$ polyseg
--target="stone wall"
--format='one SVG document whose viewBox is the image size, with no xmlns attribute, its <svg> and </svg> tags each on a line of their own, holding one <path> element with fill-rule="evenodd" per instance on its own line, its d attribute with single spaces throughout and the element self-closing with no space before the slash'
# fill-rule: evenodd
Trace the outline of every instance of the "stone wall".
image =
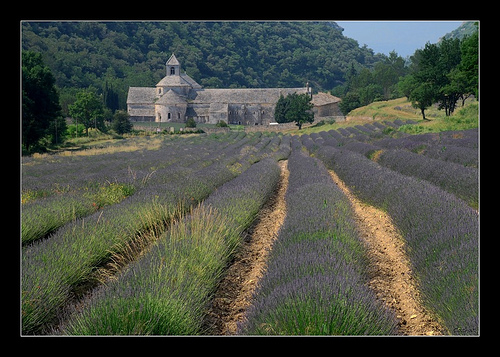
<svg viewBox="0 0 500 357">
<path fill-rule="evenodd" d="M 324 117 L 341 116 L 343 115 L 338 106 L 338 103 L 331 103 L 323 105 L 314 107 L 313 110 L 315 117 L 320 118 Z"/>
</svg>

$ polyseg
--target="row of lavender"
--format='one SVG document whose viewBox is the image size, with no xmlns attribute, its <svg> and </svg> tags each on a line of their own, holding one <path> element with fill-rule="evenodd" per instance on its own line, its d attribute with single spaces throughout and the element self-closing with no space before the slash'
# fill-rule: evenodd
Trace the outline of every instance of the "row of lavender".
<svg viewBox="0 0 500 357">
<path fill-rule="evenodd" d="M 264 149 L 274 154 L 281 140 L 280 136 L 273 134 L 264 136 L 260 133 L 247 136 L 243 133 L 235 133 L 218 138 L 214 136 L 189 138 L 179 146 L 179 140 L 165 139 L 160 149 L 134 152 L 107 154 L 95 156 L 57 157 L 41 160 L 28 159 L 23 165 L 23 174 L 21 234 L 23 246 L 45 237 L 69 221 L 89 215 L 106 206 L 117 203 L 160 178 L 165 182 L 180 175 L 188 175 L 200 168 L 244 148 L 250 163 L 260 158 Z M 232 169 L 236 172 L 240 169 L 235 164 Z M 252 152 L 258 154 L 252 158 Z"/>
<path fill-rule="evenodd" d="M 360 199 L 387 211 L 405 239 L 408 255 L 421 290 L 424 303 L 430 310 L 434 312 L 451 334 L 464 335 L 474 335 L 478 333 L 478 212 L 457 197 L 426 181 L 402 174 L 387 167 L 382 166 L 362 155 L 342 147 L 323 145 L 314 153 L 329 169 L 333 169 Z"/>
<path fill-rule="evenodd" d="M 42 333 L 57 320 L 57 316 L 73 296 L 76 288 L 90 279 L 94 270 L 109 261 L 114 254 L 118 254 L 145 232 L 155 229 L 162 231 L 170 220 L 188 210 L 190 206 L 208 196 L 215 188 L 237 176 L 254 162 L 268 156 L 288 155 L 290 144 L 279 136 L 269 137 L 241 134 L 236 137 L 227 136 L 228 144 L 224 145 L 224 140 L 213 145 L 207 141 L 208 156 L 202 154 L 198 160 L 189 160 L 186 155 L 180 159 L 176 165 L 168 165 L 155 171 L 154 175 L 148 175 L 148 180 L 141 180 L 141 184 L 133 194 L 119 203 L 107 206 L 89 216 L 70 221 L 45 240 L 38 241 L 22 250 L 22 330 L 24 334 Z M 177 152 L 170 147 L 165 150 L 159 150 L 164 157 L 171 157 Z M 141 152 L 129 157 L 129 165 L 141 160 Z M 203 141 L 196 146 L 197 152 L 203 152 Z M 159 157 L 155 165 L 161 165 L 162 161 Z M 82 175 L 86 167 L 81 167 Z M 219 146 L 226 146 L 221 151 Z M 191 153 L 183 147 L 184 152 Z M 102 156 L 103 162 L 108 158 Z M 100 158 L 93 157 L 96 162 Z"/>
<path fill-rule="evenodd" d="M 354 142 L 370 143 L 385 149 L 400 149 L 410 151 L 432 158 L 455 163 L 465 166 L 478 168 L 478 148 L 479 146 L 478 129 L 473 129 L 458 131 L 452 131 L 436 133 L 429 133 L 418 135 L 412 135 L 397 131 L 386 130 L 391 127 L 384 125 L 379 122 L 375 122 L 371 124 L 358 125 L 351 127 L 310 134 L 311 138 L 320 145 L 324 143 L 335 147 L 342 146 Z"/>
<path fill-rule="evenodd" d="M 164 139 L 162 147 L 158 150 L 145 150 L 138 152 L 117 153 L 94 156 L 60 157 L 56 156 L 37 160 L 30 158 L 23 160 L 22 175 L 22 203 L 21 235 L 23 246 L 46 236 L 69 221 L 89 215 L 103 207 L 119 202 L 144 186 L 152 176 L 164 176 L 176 162 L 184 168 L 196 163 L 207 164 L 216 159 L 215 152 L 233 143 L 239 142 L 242 136 L 231 136 L 226 141 L 191 139 L 180 145 L 176 145 L 177 141 Z M 193 154 L 201 149 L 199 156 Z"/>
<path fill-rule="evenodd" d="M 280 169 L 275 160 L 267 159 L 255 164 L 236 178 L 226 183 L 213 193 L 189 215 L 172 226 L 166 233 L 162 235 L 153 248 L 139 261 L 135 263 L 112 283 L 95 291 L 86 303 L 86 307 L 82 312 L 74 314 L 62 332 L 66 334 L 141 335 L 173 335 L 200 334 L 209 301 L 233 253 L 242 241 L 242 233 L 253 221 L 260 208 L 268 199 L 279 181 Z"/>
<path fill-rule="evenodd" d="M 451 132 L 439 135 L 425 134 L 425 138 L 417 138 L 421 135 L 415 135 L 404 138 L 404 142 L 400 139 L 392 139 L 386 138 L 381 140 L 361 141 L 350 138 L 340 142 L 333 137 L 337 135 L 331 132 L 318 134 L 309 136 L 304 134 L 301 138 L 303 143 L 311 153 L 323 144 L 360 153 L 382 165 L 405 175 L 411 176 L 428 181 L 466 201 L 472 207 L 477 209 L 479 192 L 478 177 L 478 168 L 447 160 L 445 157 L 436 158 L 412 152 L 412 148 L 416 147 L 410 143 L 419 143 L 431 141 L 439 141 L 441 146 L 444 142 L 457 141 L 465 146 L 460 147 L 466 162 L 470 162 L 470 152 L 475 151 L 477 165 L 477 148 L 473 148 L 474 139 L 477 144 L 477 134 L 474 138 L 474 130 L 461 132 Z M 391 144 L 395 141 L 400 144 Z M 407 147 L 401 144 L 406 143 Z M 457 148 L 459 146 L 451 146 Z"/>
<path fill-rule="evenodd" d="M 300 141 L 295 136 L 292 142 L 293 151 L 289 158 L 288 165 L 290 172 L 288 189 L 285 197 L 287 214 L 269 258 L 267 268 L 254 296 L 254 302 L 246 317 L 246 321 L 239 326 L 239 334 L 296 335 L 383 335 L 396 333 L 396 322 L 394 316 L 377 301 L 375 295 L 367 286 L 367 264 L 364 248 L 356 230 L 351 206 L 347 198 L 334 183 L 324 165 L 318 160 L 302 154 Z"/>
</svg>

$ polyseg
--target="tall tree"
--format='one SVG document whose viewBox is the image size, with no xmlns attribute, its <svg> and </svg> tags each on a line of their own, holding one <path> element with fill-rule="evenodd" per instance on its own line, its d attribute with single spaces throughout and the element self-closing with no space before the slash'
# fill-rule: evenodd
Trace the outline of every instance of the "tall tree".
<svg viewBox="0 0 500 357">
<path fill-rule="evenodd" d="M 29 151 L 31 147 L 39 141 L 43 137 L 49 133 L 51 122 L 60 119 L 61 110 L 58 93 L 55 87 L 55 80 L 49 68 L 43 64 L 42 54 L 30 51 L 22 51 L 22 142 L 25 148 Z"/>
<path fill-rule="evenodd" d="M 314 115 L 312 111 L 313 106 L 310 95 L 305 93 L 303 94 L 292 93 L 285 97 L 281 96 L 275 108 L 275 120 L 279 123 L 295 122 L 299 129 L 299 131 L 304 123 L 312 123 L 314 120 Z"/>
<path fill-rule="evenodd" d="M 418 83 L 413 89 L 410 94 L 409 100 L 410 99 L 414 108 L 421 110 L 421 113 L 424 120 L 429 120 L 425 116 L 425 110 L 432 105 L 436 96 L 436 89 L 434 85 L 430 83 Z"/>
<path fill-rule="evenodd" d="M 454 111 L 456 103 L 460 96 L 462 88 L 452 83 L 452 76 L 450 76 L 461 61 L 460 46 L 460 39 L 443 39 L 439 46 L 440 57 L 437 66 L 439 72 L 436 79 L 437 84 L 439 87 L 438 102 L 439 100 L 439 109 L 445 109 L 446 116 L 449 116 Z"/>
<path fill-rule="evenodd" d="M 89 134 L 88 129 L 91 127 L 102 130 L 105 129 L 104 124 L 104 110 L 102 101 L 96 93 L 94 89 L 88 88 L 90 89 L 83 89 L 76 94 L 76 100 L 73 104 L 68 106 L 69 112 L 71 116 L 76 122 L 84 125 L 85 126 L 87 137 Z"/>
<path fill-rule="evenodd" d="M 297 126 L 301 129 L 303 124 L 308 123 L 312 123 L 314 120 L 314 115 L 312 111 L 313 106 L 310 95 L 306 94 L 299 94 L 293 93 L 289 95 L 290 99 L 290 103 L 288 109 L 286 113 L 286 117 L 288 122 L 295 122 Z"/>
<path fill-rule="evenodd" d="M 424 48 L 416 50 L 412 57 L 413 67 L 413 73 L 411 74 L 414 80 L 409 82 L 413 86 L 409 98 L 412 102 L 412 106 L 421 110 L 423 119 L 425 119 L 425 110 L 435 102 L 436 102 L 439 97 L 439 79 L 442 74 L 440 71 L 438 64 L 440 60 L 440 51 L 438 45 L 427 42 Z"/>
<path fill-rule="evenodd" d="M 117 110 L 114 114 L 113 116 L 112 127 L 117 133 L 121 135 L 122 134 L 131 132 L 133 128 L 133 126 L 129 119 L 129 115 L 127 111 Z"/>
<path fill-rule="evenodd" d="M 463 39 L 460 47 L 461 55 L 461 60 L 458 69 L 462 74 L 463 78 L 462 81 L 465 87 L 464 92 L 468 94 L 473 94 L 477 99 L 479 95 L 478 91 L 479 85 L 478 80 L 479 66 L 479 62 L 478 58 L 479 54 L 479 49 L 478 30 L 475 33 Z"/>
<path fill-rule="evenodd" d="M 274 118 L 277 123 L 283 123 L 287 122 L 286 115 L 287 107 L 289 102 L 281 93 L 280 97 L 277 102 L 275 107 Z"/>
</svg>

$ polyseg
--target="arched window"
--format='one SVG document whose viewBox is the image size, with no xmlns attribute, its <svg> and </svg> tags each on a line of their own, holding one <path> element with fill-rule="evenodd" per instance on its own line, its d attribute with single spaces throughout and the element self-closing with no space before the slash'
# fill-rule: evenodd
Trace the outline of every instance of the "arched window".
<svg viewBox="0 0 500 357">
<path fill-rule="evenodd" d="M 175 67 L 171 67 L 170 70 L 170 75 L 175 75 Z"/>
<path fill-rule="evenodd" d="M 167 118 L 167 119 L 171 119 L 171 113 L 168 113 Z"/>
</svg>

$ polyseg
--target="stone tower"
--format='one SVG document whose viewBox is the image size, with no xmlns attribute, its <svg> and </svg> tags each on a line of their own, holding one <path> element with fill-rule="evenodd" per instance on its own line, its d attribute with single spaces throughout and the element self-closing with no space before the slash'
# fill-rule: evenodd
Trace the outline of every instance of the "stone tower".
<svg viewBox="0 0 500 357">
<path fill-rule="evenodd" d="M 166 75 L 169 76 L 180 76 L 180 64 L 176 57 L 173 53 L 166 63 Z"/>
</svg>

